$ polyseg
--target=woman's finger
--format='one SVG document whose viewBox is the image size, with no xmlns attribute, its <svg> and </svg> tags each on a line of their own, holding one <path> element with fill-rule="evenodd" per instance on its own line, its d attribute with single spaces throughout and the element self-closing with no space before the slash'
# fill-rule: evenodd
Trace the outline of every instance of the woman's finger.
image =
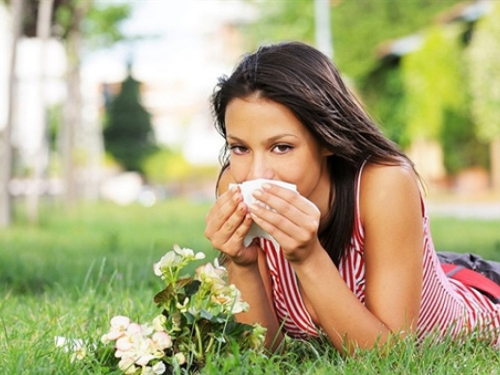
<svg viewBox="0 0 500 375">
<path fill-rule="evenodd" d="M 238 205 L 243 199 L 238 187 L 234 187 L 219 197 L 212 208 L 209 211 L 205 218 L 207 226 L 207 230 L 209 228 L 212 230 L 219 230 L 222 226 L 235 211 Z"/>
<path fill-rule="evenodd" d="M 296 192 L 273 185 L 269 184 L 267 185 L 269 186 L 263 185 L 263 189 L 258 189 L 253 193 L 254 197 L 264 204 L 285 217 L 295 224 L 297 226 L 302 226 L 305 220 L 309 221 L 310 220 L 317 221 L 319 226 L 320 211 L 314 204 Z"/>
</svg>

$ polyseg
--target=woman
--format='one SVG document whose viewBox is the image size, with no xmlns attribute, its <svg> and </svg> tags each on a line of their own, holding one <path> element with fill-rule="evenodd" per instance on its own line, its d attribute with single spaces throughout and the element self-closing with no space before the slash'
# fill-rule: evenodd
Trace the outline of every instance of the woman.
<svg viewBox="0 0 500 375">
<path fill-rule="evenodd" d="M 205 236 L 227 258 L 230 281 L 237 286 L 251 309 L 237 317 L 240 321 L 250 323 L 258 322 L 268 328 L 266 344 L 270 347 L 281 340 L 281 327 L 290 336 L 308 338 L 324 332 L 338 350 L 351 352 L 356 348 L 370 348 L 387 343 L 391 337 L 403 337 L 414 334 L 420 339 L 431 333 L 454 336 L 477 329 L 486 335 L 493 333 L 496 342 L 500 324 L 499 307 L 480 294 L 453 280 L 448 280 L 442 270 L 433 247 L 427 216 L 419 188 L 419 180 L 412 163 L 392 142 L 385 138 L 343 83 L 337 70 L 323 54 L 306 44 L 292 42 L 262 47 L 242 60 L 231 76 L 221 78 L 212 98 L 217 129 L 227 141 L 218 188 L 219 197 L 207 216 Z M 254 192 L 254 197 L 264 204 L 247 206 L 238 187 L 228 188 L 229 183 L 239 183 L 258 178 L 281 180 L 296 185 L 298 193 L 269 183 Z M 260 239 L 245 247 L 242 241 L 254 221 L 277 241 L 277 249 L 270 240 Z"/>
</svg>

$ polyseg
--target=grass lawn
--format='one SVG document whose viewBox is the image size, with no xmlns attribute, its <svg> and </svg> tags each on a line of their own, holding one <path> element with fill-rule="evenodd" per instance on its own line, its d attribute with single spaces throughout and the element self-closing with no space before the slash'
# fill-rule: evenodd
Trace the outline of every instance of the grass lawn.
<svg viewBox="0 0 500 375">
<path fill-rule="evenodd" d="M 146 208 L 138 205 L 122 207 L 104 203 L 82 205 L 70 212 L 65 212 L 57 205 L 45 205 L 38 227 L 31 226 L 22 219 L 14 227 L 0 232 L 0 374 L 109 374 L 114 372 L 96 362 L 81 363 L 69 361 L 69 355 L 54 347 L 54 336 L 81 338 L 94 342 L 107 330 L 111 315 L 123 314 L 140 321 L 150 320 L 158 312 L 152 300 L 153 295 L 163 287 L 152 271 L 152 266 L 174 243 L 207 253 L 210 260 L 216 255 L 203 235 L 204 218 L 210 204 L 176 200 L 171 200 Z M 292 342 L 286 355 L 266 357 L 247 353 L 237 353 L 232 357 L 212 358 L 202 372 L 206 374 L 334 374 L 386 374 L 437 374 L 464 373 L 469 374 L 500 373 L 500 360 L 498 351 L 473 342 L 462 344 L 444 343 L 431 347 L 417 347 L 410 342 L 403 342 L 393 348 L 384 356 L 374 352 L 364 352 L 353 358 L 342 358 L 327 344 Z M 437 250 L 470 251 L 500 261 L 500 221 L 479 221 L 432 217 L 432 230 Z"/>
</svg>

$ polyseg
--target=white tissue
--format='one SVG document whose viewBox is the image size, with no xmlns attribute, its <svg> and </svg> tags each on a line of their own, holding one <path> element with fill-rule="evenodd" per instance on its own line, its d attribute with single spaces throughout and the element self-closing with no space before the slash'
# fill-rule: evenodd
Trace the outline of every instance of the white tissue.
<svg viewBox="0 0 500 375">
<path fill-rule="evenodd" d="M 245 205 L 250 205 L 254 203 L 261 204 L 252 194 L 254 190 L 260 188 L 265 183 L 273 184 L 285 188 L 295 191 L 297 192 L 296 185 L 281 181 L 277 180 L 263 179 L 257 179 L 253 180 L 246 181 L 241 184 L 230 184 L 230 188 L 233 186 L 239 186 L 242 194 Z M 273 237 L 266 232 L 259 226 L 254 222 L 250 228 L 249 231 L 245 237 L 243 243 L 245 247 L 248 247 L 255 238 L 265 238 L 271 240 L 277 249 L 277 243 Z"/>
</svg>

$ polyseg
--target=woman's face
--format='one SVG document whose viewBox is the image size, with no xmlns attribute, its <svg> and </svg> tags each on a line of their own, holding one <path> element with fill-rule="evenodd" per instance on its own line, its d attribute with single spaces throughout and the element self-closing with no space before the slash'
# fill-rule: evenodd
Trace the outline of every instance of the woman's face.
<svg viewBox="0 0 500 375">
<path fill-rule="evenodd" d="M 319 197 L 328 197 L 330 183 L 326 166 L 326 157 L 331 154 L 321 147 L 305 127 L 287 107 L 272 101 L 253 96 L 243 99 L 234 99 L 230 101 L 226 109 L 225 117 L 227 142 L 230 150 L 230 172 L 234 180 L 238 183 L 258 178 L 275 179 L 295 184 L 300 194 L 317 204 L 324 199 Z"/>
</svg>

